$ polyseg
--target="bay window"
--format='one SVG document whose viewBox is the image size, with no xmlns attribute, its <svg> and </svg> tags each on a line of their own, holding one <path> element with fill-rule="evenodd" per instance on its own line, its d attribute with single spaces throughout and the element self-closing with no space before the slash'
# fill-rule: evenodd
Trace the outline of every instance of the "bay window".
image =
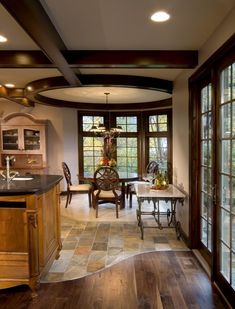
<svg viewBox="0 0 235 309">
<path fill-rule="evenodd" d="M 114 150 L 112 155 L 117 165 L 119 171 L 127 171 L 128 174 L 137 173 L 141 176 L 145 171 L 145 166 L 152 160 L 156 160 L 159 164 L 160 171 L 167 171 L 169 176 L 170 182 L 172 170 L 171 165 L 172 160 L 171 145 L 171 109 L 166 110 L 157 110 L 142 112 L 129 112 L 121 113 L 117 112 L 113 113 L 89 112 L 78 112 L 79 159 L 79 173 L 83 176 L 88 176 L 92 177 L 94 172 L 100 163 L 103 155 L 103 151 L 107 144 L 111 142 Z M 97 136 L 91 131 L 91 127 L 102 123 L 108 128 L 116 126 L 122 126 L 122 131 L 119 137 L 111 140 L 111 141 L 106 138 Z"/>
</svg>

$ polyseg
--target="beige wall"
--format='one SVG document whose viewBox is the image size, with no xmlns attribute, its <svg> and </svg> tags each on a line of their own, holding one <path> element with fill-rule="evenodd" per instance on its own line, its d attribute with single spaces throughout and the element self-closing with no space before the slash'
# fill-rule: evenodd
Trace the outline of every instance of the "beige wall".
<svg viewBox="0 0 235 309">
<path fill-rule="evenodd" d="M 173 101 L 173 179 L 174 183 L 180 186 L 188 195 L 189 189 L 189 167 L 191 163 L 189 160 L 189 133 L 188 129 L 189 125 L 188 114 L 188 106 L 189 102 L 188 91 L 188 79 L 196 69 L 194 70 L 188 70 L 182 73 L 176 80 L 174 84 Z M 224 20 L 218 29 L 213 34 L 210 38 L 202 47 L 199 52 L 199 66 L 207 59 L 227 40 L 234 34 L 235 28 L 235 9 L 230 12 L 230 13 Z M 189 220 L 189 210 L 187 198 L 183 207 L 178 207 L 178 217 L 187 236 L 189 232 L 188 224 Z"/>
</svg>

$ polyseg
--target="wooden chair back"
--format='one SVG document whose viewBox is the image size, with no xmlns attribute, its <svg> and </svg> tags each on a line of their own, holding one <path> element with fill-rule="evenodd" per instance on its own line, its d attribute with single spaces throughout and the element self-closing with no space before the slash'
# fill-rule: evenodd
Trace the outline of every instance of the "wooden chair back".
<svg viewBox="0 0 235 309">
<path fill-rule="evenodd" d="M 108 191 L 117 189 L 117 188 L 119 184 L 119 177 L 118 173 L 114 168 L 107 166 L 102 166 L 95 171 L 94 175 L 94 179 L 95 185 L 99 190 Z"/>
<path fill-rule="evenodd" d="M 158 171 L 159 165 L 156 161 L 152 160 L 153 161 L 150 161 L 146 168 L 146 173 L 151 174 L 156 174 Z"/>
<path fill-rule="evenodd" d="M 67 186 L 71 186 L 72 185 L 71 178 L 71 174 L 70 170 L 68 166 L 65 162 L 62 162 L 62 167 L 65 179 L 66 179 L 67 185 Z"/>
</svg>

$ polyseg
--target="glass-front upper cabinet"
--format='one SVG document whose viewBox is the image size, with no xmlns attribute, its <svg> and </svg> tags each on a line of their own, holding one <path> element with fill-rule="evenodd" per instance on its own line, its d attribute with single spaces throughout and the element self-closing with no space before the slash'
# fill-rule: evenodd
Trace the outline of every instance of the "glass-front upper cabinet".
<svg viewBox="0 0 235 309">
<path fill-rule="evenodd" d="M 27 129 L 23 129 L 24 145 L 24 149 L 27 150 L 40 150 L 40 137 L 41 133 L 40 130 L 36 129 L 31 129 L 25 128 Z"/>
<path fill-rule="evenodd" d="M 47 166 L 46 161 L 46 125 L 47 121 L 45 120 L 35 118 L 32 114 L 18 113 L 12 113 L 7 116 L 1 120 L 1 157 L 4 162 L 5 155 L 13 155 L 17 156 L 17 164 L 23 165 L 23 161 L 27 163 L 27 167 L 32 165 L 31 162 L 38 162 L 33 165 L 41 165 L 42 167 Z M 38 155 L 41 158 L 39 163 Z M 32 155 L 38 156 L 36 157 L 32 157 Z"/>
<path fill-rule="evenodd" d="M 35 128 L 29 127 L 10 128 L 10 126 L 7 126 L 2 128 L 2 151 L 31 151 L 36 152 L 41 151 L 43 146 L 40 141 L 44 139 L 44 128 L 39 126 Z"/>
<path fill-rule="evenodd" d="M 19 138 L 18 129 L 2 129 L 2 150 L 18 150 L 19 148 L 19 143 L 18 145 Z"/>
</svg>

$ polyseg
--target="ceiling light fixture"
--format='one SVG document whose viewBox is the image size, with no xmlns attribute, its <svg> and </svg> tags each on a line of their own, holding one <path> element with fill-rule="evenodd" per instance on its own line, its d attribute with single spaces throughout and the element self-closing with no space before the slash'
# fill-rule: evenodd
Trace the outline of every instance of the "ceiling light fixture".
<svg viewBox="0 0 235 309">
<path fill-rule="evenodd" d="M 97 127 L 97 125 L 93 125 L 90 130 L 92 132 L 97 136 L 106 138 L 113 139 L 119 137 L 119 136 L 122 131 L 122 127 L 120 126 L 115 127 L 110 129 L 111 130 L 106 129 L 106 127 L 102 124 L 99 123 Z M 108 96 L 110 93 L 108 92 L 103 93 L 106 95 L 106 100 L 107 110 L 108 108 Z M 110 112 L 109 114 L 109 121 L 110 119 Z"/>
<path fill-rule="evenodd" d="M 7 38 L 2 35 L 0 35 L 0 43 L 3 43 L 7 41 Z"/>
<path fill-rule="evenodd" d="M 151 20 L 155 22 L 162 22 L 167 21 L 170 17 L 171 16 L 167 13 L 163 11 L 157 11 L 159 12 L 155 12 L 151 17 Z"/>
<path fill-rule="evenodd" d="M 15 86 L 15 85 L 10 83 L 7 83 L 4 85 L 8 88 L 14 88 Z"/>
</svg>

